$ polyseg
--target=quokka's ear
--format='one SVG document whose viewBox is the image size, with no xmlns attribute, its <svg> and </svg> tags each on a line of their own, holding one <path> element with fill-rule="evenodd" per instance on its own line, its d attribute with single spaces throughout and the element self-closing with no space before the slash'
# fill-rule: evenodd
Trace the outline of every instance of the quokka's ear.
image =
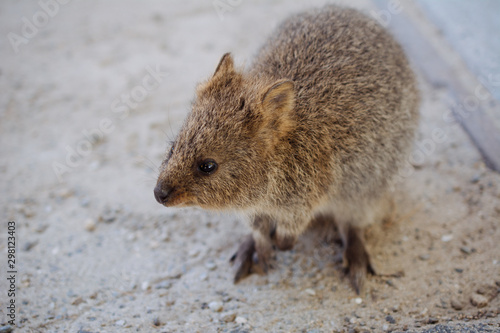
<svg viewBox="0 0 500 333">
<path fill-rule="evenodd" d="M 213 76 L 215 77 L 217 75 L 226 73 L 234 71 L 234 62 L 232 57 L 230 53 L 225 53 L 222 57 L 215 71 Z"/>
<path fill-rule="evenodd" d="M 279 137 L 287 133 L 294 125 L 293 115 L 292 115 L 295 105 L 295 94 L 293 81 L 287 80 L 280 80 L 271 85 L 264 94 L 262 98 L 263 118 L 268 128 L 276 131 Z"/>
</svg>

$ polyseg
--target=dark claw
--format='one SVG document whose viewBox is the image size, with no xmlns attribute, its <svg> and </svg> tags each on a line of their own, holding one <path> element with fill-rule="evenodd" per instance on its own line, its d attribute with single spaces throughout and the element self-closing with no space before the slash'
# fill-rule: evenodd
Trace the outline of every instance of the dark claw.
<svg viewBox="0 0 500 333">
<path fill-rule="evenodd" d="M 356 292 L 358 296 L 363 288 L 367 273 L 375 275 L 375 272 L 369 263 L 368 264 L 364 266 L 354 265 L 349 265 L 347 272 L 350 281 L 353 288 Z"/>
<path fill-rule="evenodd" d="M 248 276 L 252 273 L 252 264 L 251 260 L 246 260 L 242 261 L 236 272 L 235 276 L 234 277 L 234 284 L 236 284 L 241 280 Z"/>
<path fill-rule="evenodd" d="M 236 273 L 234 277 L 234 282 L 235 284 L 252 273 L 253 258 L 255 251 L 255 242 L 250 234 L 240 246 L 234 255 L 230 258 L 230 262 L 234 265 L 236 265 Z"/>
</svg>

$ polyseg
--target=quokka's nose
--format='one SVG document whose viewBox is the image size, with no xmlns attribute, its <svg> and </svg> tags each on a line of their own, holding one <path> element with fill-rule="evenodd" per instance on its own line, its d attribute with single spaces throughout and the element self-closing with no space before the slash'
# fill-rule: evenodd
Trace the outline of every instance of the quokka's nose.
<svg viewBox="0 0 500 333">
<path fill-rule="evenodd" d="M 161 204 L 167 203 L 169 195 L 172 191 L 172 188 L 163 189 L 160 185 L 159 183 L 154 189 L 154 195 L 157 201 Z"/>
</svg>

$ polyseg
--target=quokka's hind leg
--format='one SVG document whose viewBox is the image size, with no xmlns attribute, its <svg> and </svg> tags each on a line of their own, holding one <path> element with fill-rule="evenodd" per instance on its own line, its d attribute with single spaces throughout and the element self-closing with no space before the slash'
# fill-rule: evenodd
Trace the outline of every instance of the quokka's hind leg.
<svg viewBox="0 0 500 333">
<path fill-rule="evenodd" d="M 375 275 L 376 273 L 371 263 L 370 257 L 366 249 L 364 242 L 363 228 L 346 225 L 341 232 L 343 235 L 344 253 L 343 258 L 349 279 L 353 287 L 357 294 L 360 294 L 366 278 L 367 273 Z"/>
<path fill-rule="evenodd" d="M 388 193 L 381 197 L 363 202 L 359 202 L 354 205 L 345 204 L 338 207 L 338 215 L 336 212 L 335 217 L 341 236 L 344 248 L 343 259 L 349 279 L 355 291 L 359 294 L 362 290 L 367 274 L 371 274 L 375 275 L 376 273 L 365 245 L 364 234 L 365 227 L 375 222 L 380 222 L 393 213 L 394 207 L 392 198 Z"/>
</svg>

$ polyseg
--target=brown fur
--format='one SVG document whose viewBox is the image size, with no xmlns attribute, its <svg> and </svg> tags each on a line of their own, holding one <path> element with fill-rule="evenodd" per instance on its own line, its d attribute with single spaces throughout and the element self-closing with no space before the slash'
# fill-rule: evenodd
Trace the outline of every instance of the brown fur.
<svg viewBox="0 0 500 333">
<path fill-rule="evenodd" d="M 251 68 L 246 72 L 235 69 L 231 54 L 224 55 L 213 76 L 198 87 L 193 107 L 173 145 L 172 151 L 162 164 L 155 194 L 163 205 L 197 205 L 209 209 L 236 209 L 244 212 L 253 219 L 253 236 L 245 241 L 233 258 L 238 268 L 236 281 L 248 274 L 252 265 L 266 266 L 273 244 L 282 249 L 289 249 L 317 214 L 332 214 L 339 227 L 346 249 L 345 255 L 353 284 L 358 291 L 371 264 L 363 244 L 362 227 L 385 217 L 387 204 L 387 189 L 401 162 L 408 154 L 417 124 L 419 98 L 414 76 L 400 46 L 382 27 L 356 10 L 329 6 L 292 16 L 281 25 L 259 52 Z M 197 169 L 199 163 L 208 157 L 218 162 L 218 169 L 211 175 L 201 174 Z"/>
</svg>

